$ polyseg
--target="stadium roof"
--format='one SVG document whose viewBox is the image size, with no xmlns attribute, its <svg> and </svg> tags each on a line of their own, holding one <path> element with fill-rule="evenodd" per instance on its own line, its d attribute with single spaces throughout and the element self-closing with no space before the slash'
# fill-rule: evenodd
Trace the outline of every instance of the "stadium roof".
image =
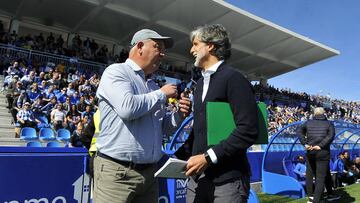
<svg viewBox="0 0 360 203">
<path fill-rule="evenodd" d="M 189 52 L 190 46 L 189 33 L 194 27 L 205 24 L 219 23 L 224 25 L 231 34 L 232 44 L 232 56 L 229 63 L 238 68 L 252 80 L 268 79 L 327 58 L 339 54 L 338 51 L 247 12 L 221 0 L 154 0 L 150 1 L 144 0 L 60 0 L 2 0 L 0 4 L 0 13 L 27 23 L 37 23 L 56 27 L 68 32 L 100 37 L 122 45 L 127 45 L 130 41 L 131 36 L 138 30 L 144 28 L 151 28 L 163 34 L 172 36 L 175 40 L 175 45 L 168 54 L 171 59 L 192 63 L 193 59 Z"/>
</svg>

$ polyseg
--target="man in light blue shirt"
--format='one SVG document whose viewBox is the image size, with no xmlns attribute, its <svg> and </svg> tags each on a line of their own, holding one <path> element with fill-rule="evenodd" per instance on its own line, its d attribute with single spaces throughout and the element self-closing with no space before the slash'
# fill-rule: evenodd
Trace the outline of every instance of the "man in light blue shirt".
<svg viewBox="0 0 360 203">
<path fill-rule="evenodd" d="M 179 111 L 171 114 L 166 114 L 165 103 L 168 98 L 177 96 L 176 86 L 172 84 L 167 84 L 160 88 L 148 77 L 158 69 L 161 59 L 165 56 L 164 51 L 172 46 L 173 42 L 170 37 L 164 37 L 152 30 L 144 29 L 137 32 L 132 38 L 129 56 L 125 63 L 111 64 L 103 73 L 97 92 L 99 100 L 99 109 L 101 113 L 100 124 L 100 132 L 96 144 L 98 150 L 94 162 L 94 202 L 158 202 L 158 182 L 153 176 L 157 169 L 156 164 L 162 156 L 161 147 L 163 134 L 169 134 L 175 131 L 185 117 L 189 115 L 191 102 L 188 98 L 182 96 L 179 102 Z"/>
<path fill-rule="evenodd" d="M 297 160 L 297 164 L 295 166 L 294 171 L 293 169 L 294 172 L 297 176 L 299 181 L 304 181 L 306 176 L 306 168 L 305 161 L 303 156 L 298 156 Z"/>
</svg>

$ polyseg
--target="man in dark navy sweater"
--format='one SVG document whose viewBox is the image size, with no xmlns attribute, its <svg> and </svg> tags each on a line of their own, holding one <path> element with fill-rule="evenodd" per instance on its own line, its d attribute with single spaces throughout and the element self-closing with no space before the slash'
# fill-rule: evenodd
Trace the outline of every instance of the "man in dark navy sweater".
<svg viewBox="0 0 360 203">
<path fill-rule="evenodd" d="M 194 30 L 191 34 L 192 47 L 190 52 L 195 58 L 195 66 L 201 68 L 203 77 L 198 80 L 194 95 L 194 119 L 193 130 L 185 144 L 175 153 L 177 157 L 184 160 L 188 159 L 188 163 L 186 169 L 186 175 L 191 176 L 188 186 L 187 195 L 187 202 L 197 202 L 240 203 L 247 202 L 250 188 L 250 168 L 246 154 L 247 149 L 256 141 L 258 134 L 258 127 L 257 107 L 251 84 L 241 73 L 225 63 L 231 54 L 231 46 L 227 31 L 222 25 L 205 25 Z M 229 103 L 235 120 L 236 128 L 229 134 L 227 139 L 223 140 L 218 144 L 213 146 L 208 147 L 207 140 L 206 103 L 209 102 L 225 102 Z"/>
</svg>

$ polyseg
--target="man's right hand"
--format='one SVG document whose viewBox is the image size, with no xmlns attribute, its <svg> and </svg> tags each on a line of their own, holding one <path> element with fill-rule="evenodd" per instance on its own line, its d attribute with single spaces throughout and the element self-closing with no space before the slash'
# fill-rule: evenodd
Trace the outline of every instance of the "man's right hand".
<svg viewBox="0 0 360 203">
<path fill-rule="evenodd" d="M 160 90 L 168 97 L 166 98 L 177 97 L 177 89 L 176 85 L 172 84 L 167 84 L 163 86 L 162 86 Z"/>
</svg>

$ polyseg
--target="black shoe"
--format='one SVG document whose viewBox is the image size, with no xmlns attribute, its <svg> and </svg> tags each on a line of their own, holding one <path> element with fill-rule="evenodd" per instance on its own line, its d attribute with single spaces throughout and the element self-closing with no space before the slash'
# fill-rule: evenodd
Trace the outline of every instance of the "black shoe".
<svg viewBox="0 0 360 203">
<path fill-rule="evenodd" d="M 333 201 L 338 200 L 342 197 L 339 195 L 330 194 L 330 195 L 325 196 L 324 198 L 328 201 Z"/>
</svg>

